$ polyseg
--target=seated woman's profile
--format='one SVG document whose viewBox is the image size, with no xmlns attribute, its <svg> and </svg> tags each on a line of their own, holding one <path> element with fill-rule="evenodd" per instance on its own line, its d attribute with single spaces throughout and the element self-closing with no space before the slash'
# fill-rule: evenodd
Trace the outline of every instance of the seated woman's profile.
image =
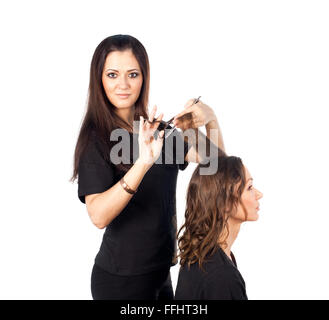
<svg viewBox="0 0 329 320">
<path fill-rule="evenodd" d="M 254 221 L 258 220 L 259 203 L 262 193 L 253 187 L 253 180 L 248 170 L 243 164 L 240 158 L 232 156 L 218 158 L 218 168 L 216 173 L 211 175 L 202 175 L 200 164 L 194 172 L 188 187 L 186 203 L 185 222 L 178 232 L 178 242 L 180 262 L 181 265 L 174 299 L 181 300 L 247 300 L 245 282 L 237 267 L 231 248 L 239 232 L 240 226 L 244 221 Z"/>
</svg>

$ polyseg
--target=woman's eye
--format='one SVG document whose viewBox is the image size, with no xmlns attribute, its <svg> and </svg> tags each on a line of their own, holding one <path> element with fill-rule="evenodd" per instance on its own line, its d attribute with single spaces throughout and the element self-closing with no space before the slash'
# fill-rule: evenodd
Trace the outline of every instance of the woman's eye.
<svg viewBox="0 0 329 320">
<path fill-rule="evenodd" d="M 110 78 L 115 78 L 116 76 L 116 74 L 114 73 L 109 73 L 108 76 Z"/>
<path fill-rule="evenodd" d="M 136 78 L 138 75 L 138 73 L 134 72 L 135 73 L 131 73 L 129 76 L 132 78 Z"/>
<path fill-rule="evenodd" d="M 251 184 L 248 188 L 248 190 L 251 190 L 253 187 Z"/>
</svg>

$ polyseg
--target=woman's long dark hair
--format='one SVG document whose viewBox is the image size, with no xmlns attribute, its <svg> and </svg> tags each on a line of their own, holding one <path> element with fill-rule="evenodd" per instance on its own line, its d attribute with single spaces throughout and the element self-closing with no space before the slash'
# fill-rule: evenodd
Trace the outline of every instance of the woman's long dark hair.
<svg viewBox="0 0 329 320">
<path fill-rule="evenodd" d="M 112 131 L 117 128 L 122 128 L 132 131 L 131 125 L 119 117 L 114 111 L 114 107 L 107 97 L 102 84 L 102 74 L 106 58 L 109 53 L 115 51 L 120 51 L 131 50 L 139 64 L 143 77 L 143 82 L 140 94 L 135 104 L 135 111 L 134 120 L 139 120 L 140 115 L 147 119 L 147 109 L 149 93 L 150 73 L 149 62 L 147 53 L 143 45 L 135 38 L 129 35 L 123 35 L 119 34 L 104 39 L 97 47 L 93 55 L 90 70 L 90 77 L 88 95 L 87 110 L 80 129 L 74 154 L 73 174 L 70 181 L 74 182 L 77 177 L 80 158 L 90 139 L 92 132 L 96 134 L 98 139 L 101 144 L 104 157 L 106 160 L 110 160 L 110 150 L 112 146 L 109 137 Z"/>
<path fill-rule="evenodd" d="M 229 156 L 218 157 L 218 168 L 216 173 L 211 175 L 200 175 L 200 170 L 201 164 L 195 169 L 188 187 L 186 201 L 185 222 L 177 233 L 180 262 L 181 265 L 189 265 L 198 262 L 201 269 L 207 255 L 212 255 L 220 247 L 226 247 L 226 241 L 228 234 L 228 218 L 235 213 L 238 205 L 241 200 L 241 196 L 246 184 L 244 167 L 242 161 L 239 157 Z M 183 235 L 178 236 L 184 230 Z"/>
</svg>

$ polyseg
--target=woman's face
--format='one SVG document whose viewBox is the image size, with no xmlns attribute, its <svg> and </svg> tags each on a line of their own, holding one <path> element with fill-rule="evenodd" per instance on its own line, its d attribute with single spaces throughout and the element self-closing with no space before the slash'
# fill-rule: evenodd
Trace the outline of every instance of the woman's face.
<svg viewBox="0 0 329 320">
<path fill-rule="evenodd" d="M 139 64 L 131 50 L 126 50 L 124 51 L 114 51 L 108 54 L 106 58 L 103 70 L 102 79 L 103 86 L 107 97 L 114 106 L 119 109 L 123 109 L 130 108 L 134 105 L 138 98 L 140 93 L 143 81 L 142 73 Z"/>
<path fill-rule="evenodd" d="M 246 177 L 246 185 L 244 190 L 241 196 L 241 200 L 242 204 L 239 203 L 236 214 L 234 215 L 233 219 L 236 219 L 240 221 L 256 221 L 259 217 L 258 213 L 259 209 L 259 200 L 264 195 L 253 186 L 253 180 L 247 168 L 244 166 Z"/>
</svg>

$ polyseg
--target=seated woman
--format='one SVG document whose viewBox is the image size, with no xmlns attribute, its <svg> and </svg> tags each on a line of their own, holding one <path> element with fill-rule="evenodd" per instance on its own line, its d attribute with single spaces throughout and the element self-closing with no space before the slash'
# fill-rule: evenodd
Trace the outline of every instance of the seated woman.
<svg viewBox="0 0 329 320">
<path fill-rule="evenodd" d="M 244 221 L 256 221 L 258 217 L 259 201 L 263 194 L 253 187 L 253 180 L 248 170 L 243 164 L 240 158 L 232 156 L 218 157 L 218 168 L 216 173 L 211 175 L 202 175 L 201 168 L 205 165 L 199 164 L 193 174 L 187 192 L 187 204 L 185 214 L 185 222 L 178 232 L 178 241 L 180 262 L 181 266 L 179 274 L 175 296 L 176 300 L 247 300 L 245 283 L 239 271 L 231 248 L 239 232 L 240 226 Z M 183 234 L 179 236 L 184 228 Z"/>
</svg>

